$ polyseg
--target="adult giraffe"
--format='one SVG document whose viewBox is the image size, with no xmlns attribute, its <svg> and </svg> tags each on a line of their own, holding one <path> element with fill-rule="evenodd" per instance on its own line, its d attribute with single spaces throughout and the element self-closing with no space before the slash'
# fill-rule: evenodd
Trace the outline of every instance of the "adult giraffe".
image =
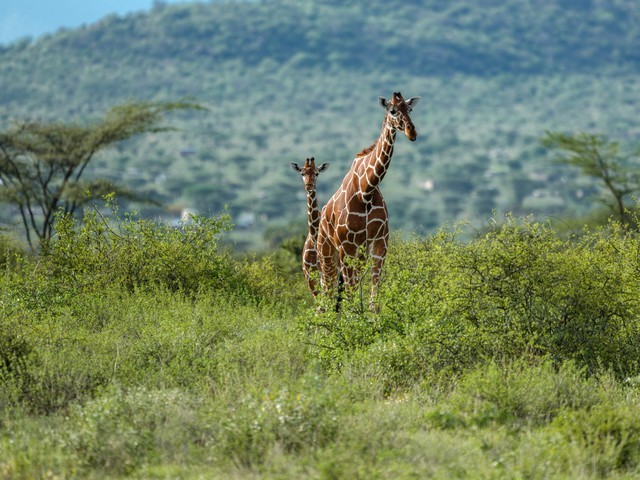
<svg viewBox="0 0 640 480">
<path fill-rule="evenodd" d="M 316 245 L 320 220 L 320 212 L 318 208 L 316 193 L 316 182 L 319 173 L 325 170 L 329 167 L 329 163 L 324 163 L 316 168 L 314 157 L 307 158 L 302 167 L 292 161 L 290 164 L 293 169 L 301 174 L 305 187 L 307 199 L 308 215 L 308 223 L 309 231 L 304 244 L 302 256 L 302 268 L 307 285 L 313 296 L 317 297 L 319 291 L 316 285 L 316 280 L 313 276 L 313 272 L 319 271 L 318 264 L 318 257 Z"/>
<path fill-rule="evenodd" d="M 409 114 L 418 102 L 420 97 L 413 97 L 405 101 L 401 93 L 395 92 L 389 101 L 379 96 L 379 103 L 386 111 L 381 132 L 377 141 L 357 154 L 340 187 L 322 209 L 317 246 L 322 276 L 322 282 L 325 293 L 332 293 L 337 285 L 339 267 L 346 288 L 355 286 L 360 280 L 360 260 L 369 256 L 372 260 L 371 272 L 372 284 L 370 299 L 370 309 L 375 310 L 374 300 L 387 251 L 387 244 L 389 233 L 387 208 L 380 190 L 380 185 L 390 165 L 397 130 L 403 131 L 410 141 L 415 141 L 417 133 Z"/>
</svg>

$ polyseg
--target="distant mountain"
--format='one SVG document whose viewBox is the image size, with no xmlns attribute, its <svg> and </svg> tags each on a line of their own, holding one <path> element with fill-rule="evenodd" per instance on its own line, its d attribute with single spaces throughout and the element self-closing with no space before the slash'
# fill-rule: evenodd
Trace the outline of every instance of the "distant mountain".
<svg viewBox="0 0 640 480">
<path fill-rule="evenodd" d="M 57 0 L 53 3 L 49 0 L 22 0 L 18 2 L 4 2 L 0 11 L 0 44 L 8 44 L 26 38 L 36 38 L 46 34 L 52 34 L 62 29 L 76 28 L 82 25 L 91 24 L 105 16 L 114 14 L 119 15 L 126 15 L 136 12 L 148 11 L 153 5 L 159 6 L 175 3 L 184 3 L 190 0 L 108 0 L 89 2 L 85 0 Z M 224 2 L 230 0 L 198 0 L 207 3 Z M 239 1 L 253 1 L 251 0 L 235 0 Z"/>
<path fill-rule="evenodd" d="M 0 15 L 0 43 L 8 44 L 20 38 L 29 37 L 37 37 L 46 33 L 52 33 L 62 28 L 71 28 L 90 23 L 108 14 L 117 13 L 123 14 L 135 11 L 141 11 L 150 8 L 152 4 L 152 0 L 111 0 L 99 2 L 89 2 L 82 0 L 58 0 L 54 2 L 46 0 L 22 0 L 18 2 L 4 2 Z"/>
<path fill-rule="evenodd" d="M 559 216 L 568 211 L 586 212 L 593 206 L 592 187 L 551 164 L 537 140 L 546 129 L 596 130 L 626 141 L 636 138 L 640 63 L 640 10 L 634 0 L 267 0 L 260 2 L 207 3 L 170 5 L 157 1 L 151 13 L 106 17 L 95 24 L 0 48 L 0 123 L 27 116 L 81 121 L 104 112 L 107 107 L 131 99 L 173 99 L 191 96 L 210 107 L 210 114 L 179 117 L 182 133 L 140 139 L 97 161 L 92 174 L 112 176 L 153 195 L 170 205 L 217 211 L 228 205 L 235 218 L 243 218 L 243 235 L 256 239 L 267 229 L 304 218 L 303 188 L 286 167 L 288 162 L 312 155 L 334 164 L 319 187 L 320 201 L 333 191 L 356 152 L 376 138 L 382 117 L 375 98 L 397 91 L 424 97 L 414 116 L 420 137 L 414 145 L 400 139 L 392 169 L 382 186 L 392 214 L 392 227 L 425 233 L 446 222 L 467 218 L 481 222 L 496 210 Z"/>
</svg>

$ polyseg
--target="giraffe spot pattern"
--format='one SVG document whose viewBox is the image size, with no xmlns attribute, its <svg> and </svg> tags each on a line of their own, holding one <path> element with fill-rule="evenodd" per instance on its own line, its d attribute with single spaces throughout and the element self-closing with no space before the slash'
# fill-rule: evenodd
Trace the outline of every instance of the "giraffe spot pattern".
<svg viewBox="0 0 640 480">
<path fill-rule="evenodd" d="M 414 97 L 405 102 L 401 94 L 397 91 L 389 101 L 380 97 L 380 104 L 387 110 L 379 137 L 377 141 L 357 154 L 340 187 L 329 200 L 321 212 L 317 244 L 323 286 L 326 292 L 333 289 L 337 280 L 337 271 L 340 266 L 346 285 L 353 285 L 359 278 L 359 273 L 346 265 L 348 256 L 354 258 L 364 254 L 369 255 L 373 261 L 372 278 L 373 283 L 371 297 L 373 299 L 386 254 L 389 234 L 388 212 L 379 187 L 389 167 L 394 148 L 397 130 L 405 132 L 410 140 L 416 140 L 415 128 L 409 116 L 412 106 L 417 103 L 419 97 Z"/>
<path fill-rule="evenodd" d="M 319 290 L 313 277 L 313 272 L 320 270 L 318 261 L 317 242 L 321 214 L 318 208 L 316 193 L 316 183 L 319 173 L 327 168 L 329 164 L 323 164 L 318 168 L 315 164 L 315 159 L 312 157 L 306 160 L 304 166 L 300 167 L 296 164 L 292 162 L 291 166 L 302 175 L 307 196 L 308 232 L 303 248 L 302 261 L 302 268 L 308 288 L 314 296 L 318 296 Z"/>
</svg>

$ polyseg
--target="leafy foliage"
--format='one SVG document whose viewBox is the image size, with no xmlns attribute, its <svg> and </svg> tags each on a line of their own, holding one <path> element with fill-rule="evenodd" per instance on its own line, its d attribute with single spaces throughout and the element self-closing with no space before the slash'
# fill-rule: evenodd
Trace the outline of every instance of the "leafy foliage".
<svg viewBox="0 0 640 480">
<path fill-rule="evenodd" d="M 132 103 L 112 108 L 100 123 L 93 125 L 67 125 L 62 123 L 26 122 L 0 134 L 0 200 L 16 206 L 19 210 L 29 245 L 35 249 L 30 235 L 35 234 L 41 243 L 50 239 L 54 231 L 55 215 L 58 210 L 73 216 L 77 208 L 91 200 L 91 195 L 100 196 L 117 190 L 130 196 L 135 196 L 121 188 L 116 188 L 107 179 L 95 179 L 89 183 L 82 179 L 83 173 L 97 152 L 141 133 L 158 132 L 168 129 L 158 126 L 163 114 L 172 110 L 202 108 L 197 105 L 184 103 Z"/>
<path fill-rule="evenodd" d="M 140 288 L 162 287 L 171 290 L 194 293 L 200 289 L 224 289 L 234 275 L 229 260 L 218 249 L 217 241 L 220 234 L 230 228 L 228 216 L 209 218 L 193 215 L 175 227 L 147 220 L 134 218 L 134 214 L 127 214 L 124 219 L 120 217 L 112 195 L 106 197 L 114 215 L 108 219 L 95 207 L 87 211 L 80 225 L 72 216 L 64 215 L 59 221 L 59 231 L 45 252 L 43 260 L 49 272 L 62 281 L 61 285 L 64 289 L 98 291 L 115 283 L 130 291 Z"/>
<path fill-rule="evenodd" d="M 374 99 L 398 90 L 408 95 L 422 95 L 425 104 L 414 112 L 419 135 L 416 143 L 398 142 L 394 163 L 383 185 L 394 228 L 419 233 L 435 232 L 442 225 L 466 218 L 480 225 L 496 211 L 543 216 L 580 216 L 592 212 L 595 181 L 566 174 L 566 168 L 548 162 L 549 153 L 538 143 L 545 130 L 601 132 L 624 143 L 634 138 L 639 90 L 637 75 L 638 12 L 631 0 L 567 2 L 437 0 L 340 2 L 274 0 L 262 2 L 213 2 L 157 6 L 149 13 L 107 17 L 95 24 L 0 48 L 0 122 L 28 118 L 85 123 L 101 116 L 115 101 L 170 101 L 174 98 L 194 97 L 210 108 L 210 115 L 180 114 L 174 124 L 181 129 L 176 135 L 146 136 L 104 153 L 87 170 L 85 179 L 106 178 L 166 205 L 206 212 L 219 212 L 227 205 L 236 225 L 250 219 L 233 240 L 246 249 L 264 248 L 263 232 L 304 217 L 304 201 L 297 201 L 295 180 L 286 174 L 287 163 L 313 155 L 337 165 L 317 186 L 320 203 L 334 191 L 354 154 L 372 142 L 382 120 Z M 144 216 L 172 215 L 150 206 L 138 207 Z M 14 212 L 8 211 L 1 218 L 6 224 L 14 221 Z"/>
<path fill-rule="evenodd" d="M 634 155 L 620 155 L 619 150 L 619 143 L 609 141 L 601 135 L 587 134 L 567 135 L 559 133 L 547 132 L 546 136 L 542 139 L 542 143 L 549 148 L 563 151 L 566 155 L 559 158 L 558 162 L 578 168 L 586 175 L 599 181 L 603 184 L 603 188 L 613 197 L 612 201 L 603 200 L 614 212 L 618 221 L 627 224 L 630 220 L 627 204 L 630 196 L 640 191 L 640 176 L 637 172 L 637 162 L 638 152 Z"/>
<path fill-rule="evenodd" d="M 5 477 L 29 478 L 48 471 L 52 476 L 139 477 L 194 476 L 315 478 L 319 475 L 358 478 L 444 477 L 516 477 L 627 478 L 640 472 L 639 428 L 637 424 L 639 363 L 638 336 L 638 235 L 614 224 L 569 240 L 561 237 L 546 224 L 510 218 L 469 242 L 459 241 L 460 227 L 428 238 L 394 239 L 379 297 L 380 312 L 373 316 L 357 294 L 345 302 L 342 314 L 316 312 L 299 292 L 309 296 L 301 275 L 283 276 L 270 257 L 235 259 L 218 250 L 216 239 L 227 226 L 227 218 L 198 218 L 176 230 L 117 214 L 108 222 L 96 208 L 87 212 L 85 223 L 77 225 L 67 216 L 45 255 L 5 265 L 0 278 L 0 472 Z"/>
<path fill-rule="evenodd" d="M 544 129 L 602 131 L 622 141 L 630 137 L 636 117 L 638 12 L 631 1 L 492 1 L 328 2 L 275 0 L 166 6 L 157 1 L 152 14 L 107 18 L 97 24 L 0 49 L 0 119 L 23 115 L 51 118 L 80 117 L 79 126 L 120 97 L 160 101 L 185 95 L 203 97 L 211 107 L 209 118 L 178 115 L 177 134 L 126 141 L 93 161 L 85 179 L 126 178 L 126 185 L 164 202 L 217 211 L 230 202 L 228 216 L 196 216 L 176 227 L 112 208 L 87 208 L 82 219 L 61 214 L 57 231 L 39 257 L 24 256 L 8 242 L 0 276 L 0 476 L 11 478 L 58 477 L 383 478 L 632 478 L 640 473 L 639 423 L 639 235 L 617 223 L 560 236 L 548 222 L 512 218 L 472 236 L 463 226 L 442 228 L 434 236 L 394 238 L 378 296 L 379 314 L 369 314 L 365 295 L 358 291 L 344 302 L 342 314 L 317 313 L 293 259 L 306 206 L 287 170 L 289 161 L 311 155 L 347 159 L 375 137 L 375 97 L 390 91 L 429 95 L 428 108 L 415 113 L 420 135 L 417 143 L 400 142 L 384 187 L 394 228 L 425 232 L 465 215 L 498 217 L 494 210 L 562 214 L 566 207 L 588 212 L 594 179 L 566 175 L 567 165 L 547 165 L 539 138 Z M 220 242 L 244 242 L 266 230 L 277 254 L 233 258 Z M 338 167 L 317 186 L 321 200 L 329 195 L 342 173 Z"/>
<path fill-rule="evenodd" d="M 638 347 L 640 331 L 635 320 L 640 312 L 635 285 L 640 271 L 636 256 L 639 246 L 637 237 L 615 224 L 606 229 L 585 233 L 578 239 L 564 240 L 547 225 L 508 218 L 504 225 L 496 226 L 483 236 L 469 243 L 456 242 L 454 232 L 443 232 L 427 239 L 396 244 L 387 260 L 385 281 L 379 293 L 380 313 L 372 318 L 357 302 L 343 317 L 326 314 L 316 322 L 316 340 L 330 365 L 341 366 L 351 358 L 382 369 L 388 377 L 388 389 L 403 388 L 417 379 L 442 372 L 454 374 L 490 359 L 542 356 L 559 361 L 571 360 L 591 372 L 607 367 L 620 376 L 635 375 L 635 365 L 640 355 Z"/>
</svg>

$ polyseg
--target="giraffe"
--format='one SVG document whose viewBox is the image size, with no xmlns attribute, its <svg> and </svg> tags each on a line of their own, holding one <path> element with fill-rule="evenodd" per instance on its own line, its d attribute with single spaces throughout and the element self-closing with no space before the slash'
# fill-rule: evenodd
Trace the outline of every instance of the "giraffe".
<svg viewBox="0 0 640 480">
<path fill-rule="evenodd" d="M 313 271 L 319 271 L 318 264 L 318 258 L 316 246 L 320 219 L 320 213 L 317 202 L 316 193 L 316 181 L 319 173 L 325 170 L 329 167 L 329 163 L 324 163 L 316 168 L 314 157 L 307 158 L 302 167 L 292 161 L 290 164 L 293 169 L 301 174 L 305 187 L 307 197 L 308 217 L 308 225 L 309 229 L 303 249 L 302 258 L 302 268 L 307 285 L 315 299 L 320 292 L 316 285 L 316 281 L 313 277 Z"/>
<path fill-rule="evenodd" d="M 380 190 L 380 185 L 390 165 L 397 130 L 402 130 L 410 141 L 415 141 L 417 133 L 409 114 L 418 102 L 420 97 L 412 97 L 405 101 L 401 93 L 395 92 L 389 100 L 379 96 L 379 103 L 386 111 L 380 135 L 374 143 L 357 154 L 350 168 L 338 189 L 322 209 L 317 244 L 324 293 L 332 293 L 338 281 L 338 268 L 347 289 L 354 286 L 360 281 L 359 261 L 369 256 L 372 260 L 371 271 L 372 285 L 369 304 L 371 311 L 375 311 L 374 301 L 386 255 L 389 232 L 387 208 Z M 335 309 L 339 310 L 339 299 Z"/>
</svg>

